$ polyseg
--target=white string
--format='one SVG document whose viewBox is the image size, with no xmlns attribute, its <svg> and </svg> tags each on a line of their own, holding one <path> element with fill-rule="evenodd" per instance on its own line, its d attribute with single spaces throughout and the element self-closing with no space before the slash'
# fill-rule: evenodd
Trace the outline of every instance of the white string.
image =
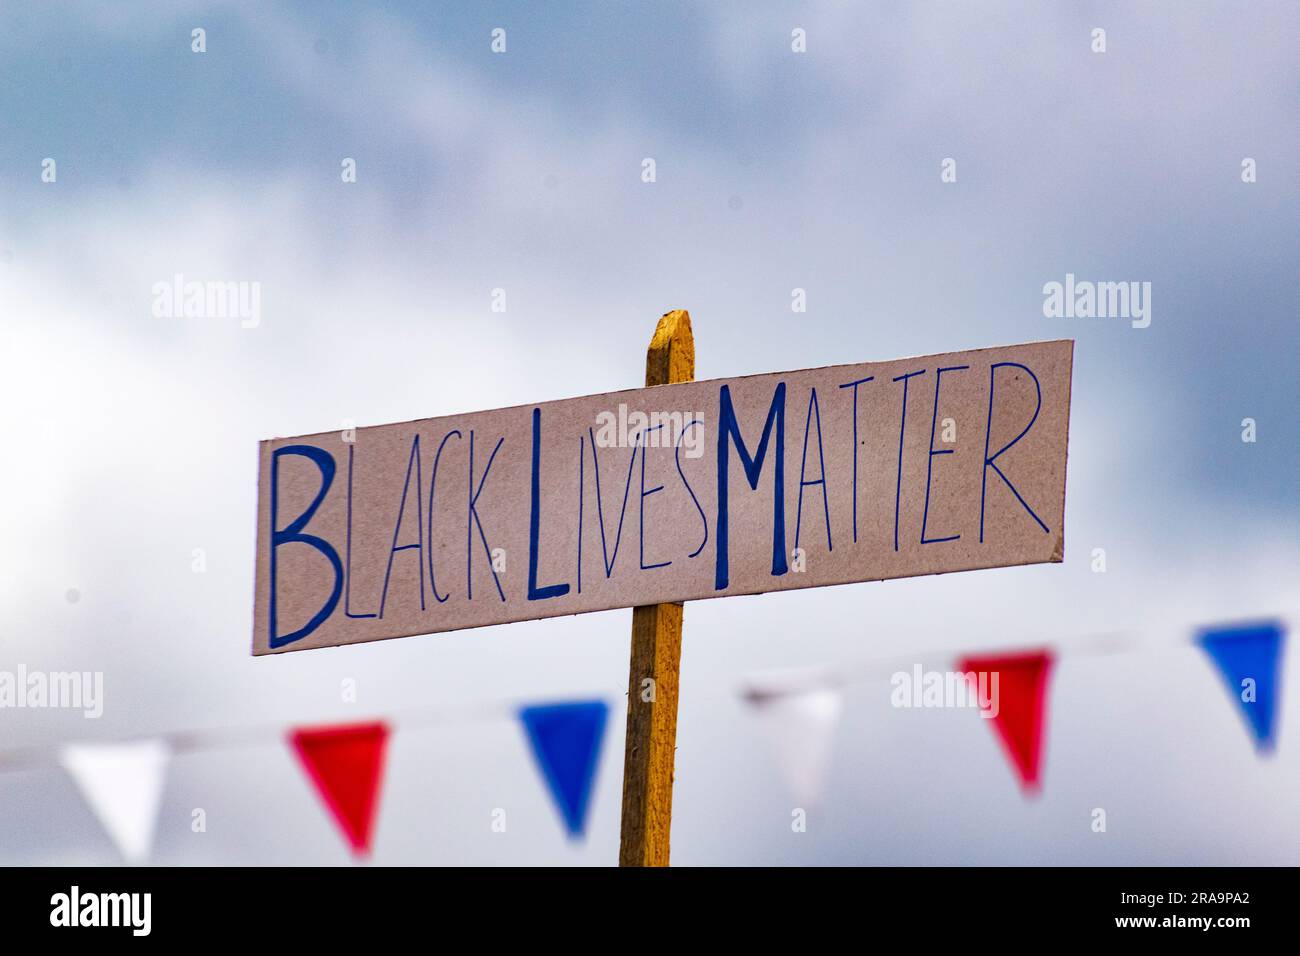
<svg viewBox="0 0 1300 956">
<path fill-rule="evenodd" d="M 258 746 L 285 739 L 291 729 L 382 721 L 394 729 L 419 730 L 440 726 L 489 723 L 516 719 L 522 702 L 496 701 L 399 710 L 385 715 L 342 721 L 335 718 L 316 721 L 238 726 L 134 735 L 94 743 L 119 743 L 141 740 L 163 740 L 174 753 Z M 784 669 L 750 674 L 733 693 L 751 702 L 769 697 L 844 686 L 887 678 L 905 667 L 937 665 L 950 666 L 959 656 L 979 656 L 987 652 L 963 652 L 931 650 L 918 654 L 895 654 L 862 659 L 842 665 Z M 1045 643 L 1059 657 L 1102 656 L 1132 652 L 1142 647 L 1141 635 L 1136 629 L 1088 634 L 1061 642 Z M 0 750 L 0 773 L 57 765 L 57 753 L 66 742 Z M 1300 615 L 1292 613 L 1237 618 L 1222 624 L 1185 626 L 1179 629 L 1183 637 L 1158 648 L 1167 650 L 1195 644 L 1191 635 L 1205 627 L 1231 627 L 1238 623 L 1279 621 L 1287 630 Z M 591 695 L 591 699 L 612 699 L 612 695 Z"/>
</svg>

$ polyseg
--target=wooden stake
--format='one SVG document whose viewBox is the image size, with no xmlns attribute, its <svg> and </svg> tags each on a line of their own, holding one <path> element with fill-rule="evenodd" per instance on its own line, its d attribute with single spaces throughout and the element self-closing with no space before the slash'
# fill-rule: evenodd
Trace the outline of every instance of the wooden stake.
<svg viewBox="0 0 1300 956">
<path fill-rule="evenodd" d="M 619 866 L 668 866 L 683 613 L 682 603 L 640 606 L 633 609 Z M 645 385 L 653 386 L 694 380 L 694 344 L 689 315 L 684 309 L 666 313 L 660 319 L 647 352 Z"/>
</svg>

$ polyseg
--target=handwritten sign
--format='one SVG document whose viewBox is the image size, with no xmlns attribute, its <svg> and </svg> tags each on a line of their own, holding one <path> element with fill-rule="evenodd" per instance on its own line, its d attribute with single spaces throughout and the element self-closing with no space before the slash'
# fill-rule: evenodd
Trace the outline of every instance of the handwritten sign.
<svg viewBox="0 0 1300 956">
<path fill-rule="evenodd" d="M 1065 340 L 890 361 L 671 385 L 260 443 L 254 655 L 323 647 L 607 609 L 1062 560 L 1065 477 L 1073 345 Z"/>
</svg>

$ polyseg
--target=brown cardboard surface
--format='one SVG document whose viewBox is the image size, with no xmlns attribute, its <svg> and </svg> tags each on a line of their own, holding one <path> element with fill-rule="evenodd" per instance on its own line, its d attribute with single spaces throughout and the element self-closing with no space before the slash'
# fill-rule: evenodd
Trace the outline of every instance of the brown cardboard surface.
<svg viewBox="0 0 1300 956">
<path fill-rule="evenodd" d="M 276 653 L 631 606 L 1063 560 L 1065 479 L 1073 342 L 1053 341 L 889 361 L 669 385 L 354 430 L 356 440 L 340 431 L 260 443 L 253 654 Z M 735 430 L 722 428 L 722 410 L 734 409 Z"/>
</svg>

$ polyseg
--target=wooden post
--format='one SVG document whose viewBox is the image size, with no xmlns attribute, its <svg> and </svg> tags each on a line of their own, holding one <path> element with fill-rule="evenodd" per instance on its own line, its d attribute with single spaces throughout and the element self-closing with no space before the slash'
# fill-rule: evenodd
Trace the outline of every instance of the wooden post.
<svg viewBox="0 0 1300 956">
<path fill-rule="evenodd" d="M 668 866 L 683 613 L 682 603 L 634 607 L 633 612 L 623 787 L 620 866 Z M 689 313 L 677 309 L 661 316 L 647 352 L 645 383 L 647 387 L 694 380 L 694 345 Z"/>
</svg>

